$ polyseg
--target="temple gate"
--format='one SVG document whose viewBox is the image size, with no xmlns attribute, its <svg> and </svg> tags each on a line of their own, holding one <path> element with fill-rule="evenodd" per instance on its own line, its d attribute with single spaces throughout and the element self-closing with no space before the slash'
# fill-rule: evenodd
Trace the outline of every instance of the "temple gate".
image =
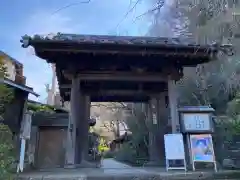
<svg viewBox="0 0 240 180">
<path fill-rule="evenodd" d="M 214 59 L 219 49 L 215 46 L 205 45 L 199 45 L 183 40 L 172 38 L 128 37 L 83 35 L 63 34 L 58 33 L 57 35 L 44 37 L 37 35 L 33 37 L 23 36 L 22 41 L 24 49 L 29 46 L 34 47 L 36 55 L 48 62 L 56 65 L 56 72 L 61 96 L 63 101 L 70 101 L 70 110 L 65 161 L 67 167 L 87 167 L 92 166 L 85 159 L 87 151 L 87 141 L 89 125 L 90 107 L 90 102 L 139 102 L 146 103 L 146 107 L 148 114 L 148 120 L 157 126 L 159 133 L 158 138 L 150 133 L 150 142 L 149 151 L 151 164 L 160 159 L 164 159 L 164 142 L 163 137 L 164 133 L 164 129 L 167 125 L 168 119 L 163 117 L 161 109 L 165 106 L 166 99 L 164 93 L 168 92 L 167 100 L 170 108 L 171 125 L 173 133 L 177 132 L 179 124 L 177 105 L 177 95 L 175 82 L 183 77 L 183 68 L 189 66 L 193 67 L 201 63 L 205 63 Z M 160 149 L 156 149 L 156 143 L 162 144 Z"/>
</svg>

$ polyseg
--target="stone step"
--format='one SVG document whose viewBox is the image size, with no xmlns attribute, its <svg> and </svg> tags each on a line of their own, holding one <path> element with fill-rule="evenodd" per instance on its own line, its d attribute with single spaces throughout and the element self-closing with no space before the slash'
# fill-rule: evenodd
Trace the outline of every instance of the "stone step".
<svg viewBox="0 0 240 180">
<path fill-rule="evenodd" d="M 125 169 L 120 169 L 110 170 L 106 171 L 101 169 L 97 170 L 85 169 L 69 170 L 63 169 L 63 170 L 43 172 L 38 172 L 24 173 L 15 178 L 17 180 L 186 180 L 184 179 L 191 180 L 199 180 L 197 179 L 206 180 L 222 180 L 226 179 L 231 180 L 240 180 L 240 171 L 231 171 L 233 170 L 225 171 L 220 171 L 216 173 L 212 172 L 188 172 L 186 173 L 182 171 L 162 172 L 147 171 L 145 172 L 138 169 L 133 169 L 131 173 L 124 170 Z"/>
</svg>

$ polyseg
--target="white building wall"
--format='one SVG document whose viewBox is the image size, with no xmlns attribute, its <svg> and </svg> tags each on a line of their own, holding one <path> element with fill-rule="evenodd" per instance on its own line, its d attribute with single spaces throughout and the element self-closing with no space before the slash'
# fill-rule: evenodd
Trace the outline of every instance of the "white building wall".
<svg viewBox="0 0 240 180">
<path fill-rule="evenodd" d="M 15 64 L 12 62 L 6 59 L 4 59 L 4 62 L 7 69 L 8 78 L 13 81 L 15 81 L 16 71 Z"/>
</svg>

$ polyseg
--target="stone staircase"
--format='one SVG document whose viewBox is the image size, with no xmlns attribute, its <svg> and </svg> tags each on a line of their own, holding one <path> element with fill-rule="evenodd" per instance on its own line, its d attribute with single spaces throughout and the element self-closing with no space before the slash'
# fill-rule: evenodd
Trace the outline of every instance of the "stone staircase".
<svg viewBox="0 0 240 180">
<path fill-rule="evenodd" d="M 240 180 L 240 171 L 235 171 L 231 170 L 225 171 L 220 171 L 216 173 L 212 172 L 188 172 L 186 173 L 182 171 L 158 172 L 157 169 L 153 170 L 148 169 L 145 173 L 142 168 L 134 168 L 131 172 L 123 170 L 119 169 L 119 173 L 112 172 L 108 171 L 108 172 L 100 168 L 98 170 L 97 168 L 91 169 L 82 169 L 59 169 L 46 171 L 42 171 L 25 173 L 19 175 L 14 179 L 19 180 L 76 180 L 137 180 L 135 179 L 142 180 L 186 180 L 184 179 L 191 180 L 222 180 L 226 179 L 231 180 Z"/>
</svg>

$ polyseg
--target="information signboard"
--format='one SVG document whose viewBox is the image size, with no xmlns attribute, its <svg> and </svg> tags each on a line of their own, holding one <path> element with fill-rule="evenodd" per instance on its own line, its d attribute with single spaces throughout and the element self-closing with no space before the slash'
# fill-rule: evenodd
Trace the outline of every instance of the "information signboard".
<svg viewBox="0 0 240 180">
<path fill-rule="evenodd" d="M 184 127 L 185 131 L 189 132 L 190 131 L 210 131 L 212 127 L 211 126 L 211 120 L 209 114 L 199 113 L 184 113 L 183 116 Z"/>
<path fill-rule="evenodd" d="M 195 170 L 195 166 L 194 162 L 207 162 L 214 163 L 215 171 L 216 169 L 216 164 L 214 150 L 213 145 L 212 138 L 211 134 L 201 134 L 197 135 L 190 135 L 190 139 L 191 153 L 192 158 L 193 170 Z"/>
<path fill-rule="evenodd" d="M 164 137 L 165 149 L 166 163 L 166 167 L 167 171 L 170 169 L 183 169 L 186 171 L 185 151 L 184 148 L 183 138 L 182 134 L 178 133 L 180 134 L 165 134 Z M 169 165 L 169 161 L 172 160 L 182 160 L 184 165 L 183 167 L 170 167 Z"/>
</svg>

